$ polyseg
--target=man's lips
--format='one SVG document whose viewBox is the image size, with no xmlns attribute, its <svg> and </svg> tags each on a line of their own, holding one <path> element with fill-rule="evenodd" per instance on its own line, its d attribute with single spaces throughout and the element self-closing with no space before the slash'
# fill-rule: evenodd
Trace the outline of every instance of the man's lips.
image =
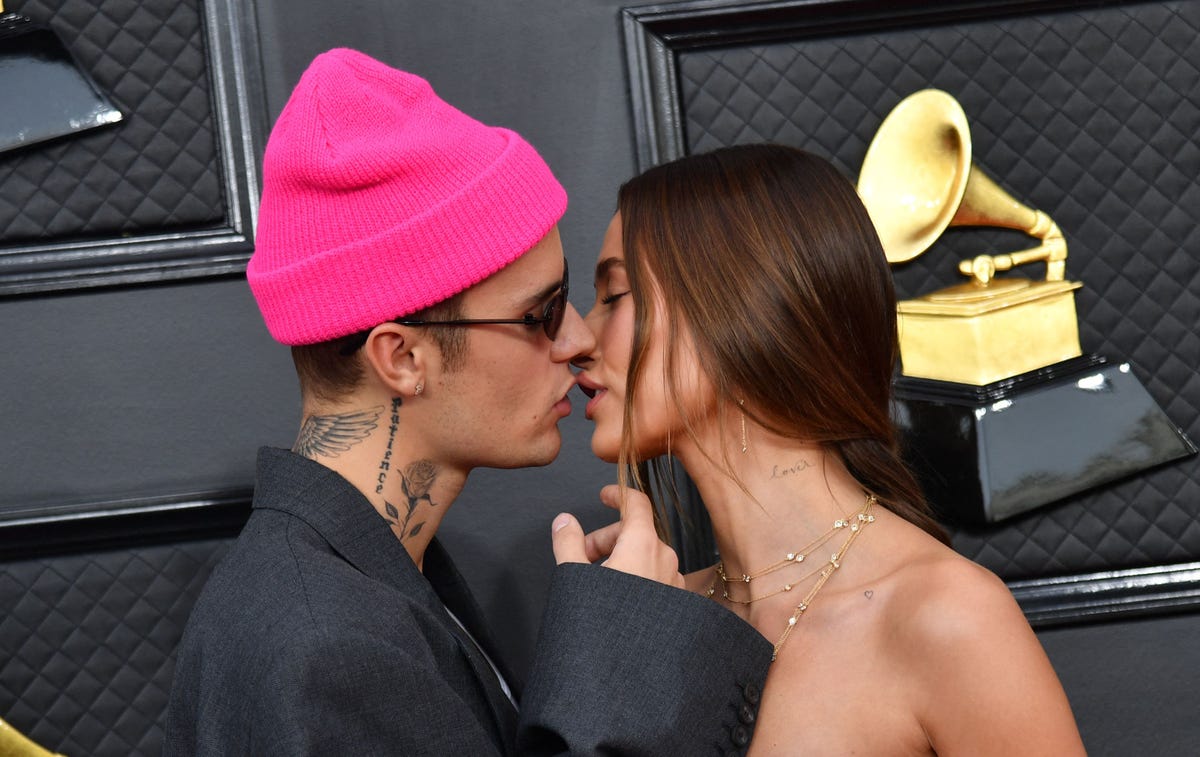
<svg viewBox="0 0 1200 757">
<path fill-rule="evenodd" d="M 566 388 L 562 394 L 560 399 L 556 402 L 554 407 L 560 417 L 565 417 L 570 414 L 571 408 L 570 389 L 576 384 L 574 375 L 570 384 Z"/>
<path fill-rule="evenodd" d="M 554 404 L 554 409 L 560 419 L 570 415 L 571 411 L 571 404 L 569 396 L 565 395 Z"/>
</svg>

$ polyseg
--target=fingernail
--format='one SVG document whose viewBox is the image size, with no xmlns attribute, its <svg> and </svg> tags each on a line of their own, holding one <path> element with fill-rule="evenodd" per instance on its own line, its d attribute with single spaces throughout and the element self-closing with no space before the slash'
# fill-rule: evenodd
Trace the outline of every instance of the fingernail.
<svg viewBox="0 0 1200 757">
<path fill-rule="evenodd" d="M 556 533 L 571 522 L 571 518 L 570 514 L 562 513 L 555 518 L 552 524 L 552 532 Z"/>
</svg>

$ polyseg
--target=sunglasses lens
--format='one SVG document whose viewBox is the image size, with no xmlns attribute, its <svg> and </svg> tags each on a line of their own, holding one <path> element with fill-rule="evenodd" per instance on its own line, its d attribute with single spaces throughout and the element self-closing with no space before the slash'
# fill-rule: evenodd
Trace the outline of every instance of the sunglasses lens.
<svg viewBox="0 0 1200 757">
<path fill-rule="evenodd" d="M 544 314 L 544 329 L 546 334 L 551 341 L 555 340 L 564 318 L 568 295 L 569 278 L 567 262 L 564 257 L 564 267 L 562 285 L 560 291 L 548 304 Z"/>
<path fill-rule="evenodd" d="M 549 339 L 554 340 L 556 337 L 563 320 L 565 307 L 565 294 L 560 291 L 548 304 L 545 313 L 544 329 L 546 334 Z"/>
</svg>

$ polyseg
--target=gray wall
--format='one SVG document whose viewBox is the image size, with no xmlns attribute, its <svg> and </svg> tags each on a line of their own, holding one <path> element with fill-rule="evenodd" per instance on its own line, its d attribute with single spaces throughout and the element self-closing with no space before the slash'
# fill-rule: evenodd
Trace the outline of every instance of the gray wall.
<svg viewBox="0 0 1200 757">
<path fill-rule="evenodd" d="M 8 506 L 61 504 L 242 487 L 252 483 L 254 450 L 260 444 L 290 446 L 297 422 L 297 390 L 286 349 L 270 342 L 242 280 L 223 280 L 0 300 L 0 407 L 0 503 Z M 310 57 L 329 47 L 348 45 L 429 78 L 440 95 L 483 121 L 515 128 L 537 146 L 569 191 L 572 202 L 561 227 L 568 258 L 575 271 L 588 271 L 613 205 L 615 187 L 634 170 L 633 142 L 615 0 L 407 2 L 316 3 L 311 0 L 257 0 L 269 120 L 273 120 Z M 527 664 L 551 564 L 547 526 L 554 514 L 568 508 L 595 525 L 608 519 L 596 502 L 597 489 L 614 478 L 613 469 L 592 459 L 578 401 L 576 413 L 562 425 L 566 442 L 560 459 L 546 469 L 517 472 L 478 471 L 442 531 L 519 666 Z M 1049 630 L 1041 635 L 1063 679 L 1093 754 L 1193 754 L 1200 703 L 1193 681 L 1200 658 L 1200 623 L 1194 615 Z M 590 302 L 588 278 L 581 273 L 573 298 L 577 308 Z"/>
</svg>

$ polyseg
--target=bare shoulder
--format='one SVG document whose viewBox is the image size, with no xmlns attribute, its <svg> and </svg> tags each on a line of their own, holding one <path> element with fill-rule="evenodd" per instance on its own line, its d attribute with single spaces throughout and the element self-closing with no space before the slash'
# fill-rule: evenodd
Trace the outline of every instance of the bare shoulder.
<svg viewBox="0 0 1200 757">
<path fill-rule="evenodd" d="M 935 644 L 944 651 L 949 647 L 977 648 L 991 645 L 996 637 L 1020 633 L 1030 633 L 1027 621 L 1008 588 L 994 573 L 946 548 L 933 550 L 913 561 L 896 573 L 897 596 L 904 604 L 896 616 L 905 633 L 900 638 L 910 643 Z"/>
<path fill-rule="evenodd" d="M 1005 583 L 990 571 L 938 544 L 916 550 L 893 575 L 892 605 L 889 612 L 887 645 L 910 681 L 915 713 L 937 754 L 998 754 L 1057 755 L 1082 754 L 1083 750 L 1067 698 L 1040 643 Z"/>
<path fill-rule="evenodd" d="M 969 686 L 996 675 L 992 667 L 1001 660 L 1015 670 L 1044 669 L 1050 667 L 1038 640 L 1005 583 L 996 574 L 939 544 L 918 551 L 890 576 L 891 590 L 884 643 L 913 681 L 943 692 L 952 680 Z"/>
</svg>

